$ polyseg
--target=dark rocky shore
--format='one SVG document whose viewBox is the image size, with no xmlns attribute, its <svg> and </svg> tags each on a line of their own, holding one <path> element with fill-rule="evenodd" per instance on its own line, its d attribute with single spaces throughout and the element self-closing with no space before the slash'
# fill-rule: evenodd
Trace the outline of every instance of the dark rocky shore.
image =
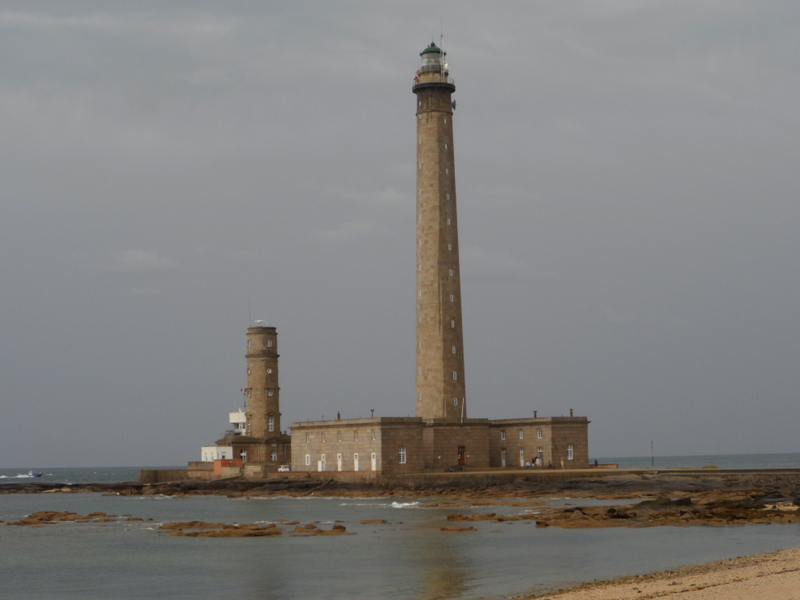
<svg viewBox="0 0 800 600">
<path fill-rule="evenodd" d="M 160 495 L 178 496 L 201 495 L 224 495 L 234 497 L 282 495 L 436 497 L 476 500 L 565 496 L 576 498 L 626 499 L 683 496 L 704 499 L 756 498 L 768 502 L 791 501 L 800 498 L 800 471 L 748 471 L 730 472 L 698 470 L 694 471 L 616 471 L 595 475 L 554 472 L 543 473 L 529 472 L 489 474 L 423 475 L 386 481 L 382 483 L 350 483 L 312 477 L 280 477 L 256 480 L 234 479 L 207 481 L 198 480 L 147 484 L 134 482 L 95 484 L 67 484 L 36 481 L 3 484 L 0 488 L 0 494 L 21 493 L 105 493 L 125 495 Z"/>
<path fill-rule="evenodd" d="M 494 512 L 485 511 L 471 514 L 452 513 L 448 521 L 535 521 L 539 527 L 554 526 L 571 528 L 727 525 L 754 523 L 796 523 L 800 514 L 800 472 L 710 472 L 706 471 L 620 472 L 598 475 L 561 473 L 463 474 L 450 477 L 418 476 L 385 484 L 353 483 L 310 477 L 281 477 L 259 480 L 234 479 L 210 481 L 186 481 L 156 484 L 126 483 L 69 485 L 44 482 L 13 483 L 0 486 L 0 493 L 98 493 L 118 495 L 162 495 L 176 497 L 203 495 L 222 495 L 239 498 L 274 496 L 312 496 L 429 498 L 427 506 L 460 509 L 479 506 L 494 508 Z M 193 523 L 173 525 L 172 535 L 229 537 L 280 535 L 281 529 L 251 526 L 247 528 Z M 555 509 L 539 498 L 562 497 L 573 498 L 573 506 Z M 582 498 L 624 501 L 614 506 L 580 506 Z M 330 531 L 293 531 L 295 535 L 328 535 L 345 534 L 344 528 Z M 477 529 L 464 525 L 442 527 L 443 531 L 469 532 Z M 540 507 L 536 514 L 520 514 L 511 507 Z M 78 515 L 69 518 L 91 518 Z"/>
</svg>

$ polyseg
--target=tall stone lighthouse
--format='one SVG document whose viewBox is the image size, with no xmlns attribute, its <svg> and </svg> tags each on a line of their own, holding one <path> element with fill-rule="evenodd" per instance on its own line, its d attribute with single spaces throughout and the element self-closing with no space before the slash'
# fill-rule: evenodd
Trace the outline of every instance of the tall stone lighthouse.
<svg viewBox="0 0 800 600">
<path fill-rule="evenodd" d="M 424 420 L 464 421 L 467 417 L 465 387 L 460 274 L 458 240 L 452 118 L 455 103 L 450 98 L 456 87 L 450 78 L 444 51 L 432 43 L 421 53 L 422 64 L 414 80 L 413 91 L 417 98 L 417 214 L 416 237 L 417 242 L 416 313 L 416 414 Z"/>
</svg>

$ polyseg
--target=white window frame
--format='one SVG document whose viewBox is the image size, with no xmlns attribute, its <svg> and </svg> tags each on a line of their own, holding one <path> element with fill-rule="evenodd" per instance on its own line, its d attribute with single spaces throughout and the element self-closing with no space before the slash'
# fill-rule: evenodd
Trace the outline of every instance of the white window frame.
<svg viewBox="0 0 800 600">
<path fill-rule="evenodd" d="M 310 454 L 306 454 L 305 457 L 305 464 L 306 466 L 310 466 L 311 464 L 311 456 Z"/>
<path fill-rule="evenodd" d="M 407 451 L 405 446 L 401 446 L 399 449 L 399 464 L 406 464 L 407 462 Z"/>
<path fill-rule="evenodd" d="M 573 444 L 568 444 L 567 447 L 567 460 L 573 460 L 574 458 L 574 449 Z"/>
<path fill-rule="evenodd" d="M 538 430 L 537 428 L 537 438 L 539 439 L 543 439 L 543 431 L 540 427 Z"/>
<path fill-rule="evenodd" d="M 505 440 L 507 439 L 507 435 L 506 430 L 501 430 L 500 433 L 500 438 L 501 440 Z"/>
<path fill-rule="evenodd" d="M 525 430 L 521 429 L 519 431 L 519 439 L 524 439 L 524 431 Z"/>
<path fill-rule="evenodd" d="M 270 415 L 268 417 L 268 429 L 269 433 L 274 431 L 275 420 L 274 416 Z"/>
</svg>

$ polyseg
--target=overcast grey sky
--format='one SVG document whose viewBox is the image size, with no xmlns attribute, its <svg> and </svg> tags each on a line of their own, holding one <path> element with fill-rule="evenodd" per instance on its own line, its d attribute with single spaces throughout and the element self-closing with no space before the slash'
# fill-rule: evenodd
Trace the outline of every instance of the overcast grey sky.
<svg viewBox="0 0 800 600">
<path fill-rule="evenodd" d="M 227 413 L 241 405 L 248 318 L 278 327 L 283 423 L 319 418 L 414 414 L 414 279 L 415 99 L 410 89 L 421 51 L 443 29 L 458 105 L 454 119 L 462 268 L 467 396 L 472 418 L 575 414 L 589 416 L 591 457 L 648 455 L 651 439 L 660 455 L 799 451 L 800 393 L 800 35 L 800 3 L 794 1 L 376 2 L 101 2 L 0 2 L 0 467 L 171 465 L 193 460 L 227 428 Z"/>
</svg>

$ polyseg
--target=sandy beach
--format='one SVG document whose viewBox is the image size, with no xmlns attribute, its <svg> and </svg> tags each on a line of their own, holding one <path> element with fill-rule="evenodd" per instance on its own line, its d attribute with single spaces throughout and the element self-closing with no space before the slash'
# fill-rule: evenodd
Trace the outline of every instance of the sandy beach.
<svg viewBox="0 0 800 600">
<path fill-rule="evenodd" d="M 669 571 L 588 584 L 570 590 L 538 596 L 522 596 L 517 600 L 621 600 L 665 598 L 688 600 L 800 600 L 800 547 L 781 551 L 731 559 Z"/>
</svg>

